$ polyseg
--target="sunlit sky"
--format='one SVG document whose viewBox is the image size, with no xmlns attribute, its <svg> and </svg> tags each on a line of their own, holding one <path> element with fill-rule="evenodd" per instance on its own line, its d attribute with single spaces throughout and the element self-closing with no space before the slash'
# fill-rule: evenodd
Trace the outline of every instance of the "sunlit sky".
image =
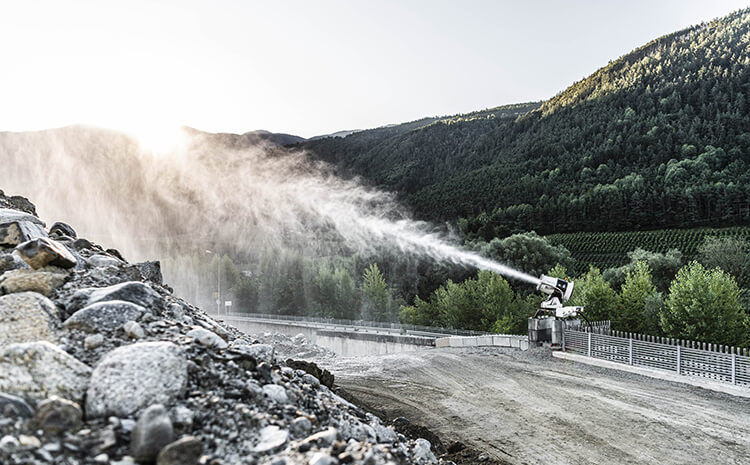
<svg viewBox="0 0 750 465">
<path fill-rule="evenodd" d="M 259 128 L 309 137 L 348 129 L 367 128 L 429 116 L 460 113 L 504 104 L 546 99 L 607 63 L 654 38 L 746 6 L 749 1 L 713 0 L 583 1 L 436 1 L 383 0 L 373 1 L 189 1 L 18 0 L 0 3 L 0 130 L 32 130 L 75 124 L 87 124 L 126 130 L 151 130 L 186 125 L 213 132 L 245 132 Z"/>
</svg>

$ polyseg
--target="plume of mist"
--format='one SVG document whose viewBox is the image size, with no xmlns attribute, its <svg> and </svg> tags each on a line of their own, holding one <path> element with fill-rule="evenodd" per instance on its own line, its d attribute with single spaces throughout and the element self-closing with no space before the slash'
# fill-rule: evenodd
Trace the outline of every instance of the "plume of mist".
<svg viewBox="0 0 750 465">
<path fill-rule="evenodd" d="M 136 140 L 122 133 L 89 127 L 69 127 L 39 132 L 0 134 L 0 187 L 9 193 L 27 196 L 36 204 L 41 217 L 48 222 L 65 221 L 77 228 L 80 235 L 103 245 L 120 249 L 126 257 L 139 260 L 168 257 L 183 252 L 209 249 L 247 253 L 264 248 L 295 249 L 312 256 L 358 253 L 372 254 L 395 248 L 405 253 L 497 272 L 508 277 L 535 284 L 539 279 L 453 245 L 450 239 L 426 223 L 413 220 L 398 204 L 391 194 L 365 186 L 356 179 L 343 179 L 334 175 L 325 164 L 311 161 L 304 153 L 287 151 L 248 136 L 208 134 L 186 129 L 179 144 L 166 153 L 156 153 L 143 149 Z"/>
</svg>

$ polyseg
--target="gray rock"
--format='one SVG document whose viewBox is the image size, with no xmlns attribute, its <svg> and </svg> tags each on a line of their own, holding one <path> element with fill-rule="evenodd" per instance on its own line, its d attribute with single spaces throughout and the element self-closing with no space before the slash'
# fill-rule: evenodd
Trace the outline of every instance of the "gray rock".
<svg viewBox="0 0 750 465">
<path fill-rule="evenodd" d="M 123 326 L 126 322 L 137 320 L 147 312 L 145 308 L 139 305 L 133 303 L 120 300 L 111 300 L 113 301 L 100 302 L 85 307 L 77 311 L 66 320 L 63 324 L 64 327 L 78 329 L 90 332 L 111 332 L 116 330 Z"/>
<path fill-rule="evenodd" d="M 9 271 L 19 269 L 29 269 L 30 267 L 19 257 L 17 253 L 6 254 L 0 251 L 0 274 Z"/>
<path fill-rule="evenodd" d="M 21 258 L 34 269 L 38 269 L 50 265 L 62 268 L 71 268 L 76 266 L 77 262 L 75 257 L 65 246 L 58 242 L 48 238 L 44 237 L 23 242 L 15 248 Z"/>
<path fill-rule="evenodd" d="M 120 421 L 120 425 L 123 431 L 129 433 L 134 429 L 136 423 L 137 422 L 131 419 L 123 419 L 121 420 Z"/>
<path fill-rule="evenodd" d="M 163 303 L 160 295 L 149 286 L 143 283 L 135 281 L 130 281 L 111 286 L 100 288 L 87 288 L 77 291 L 73 296 L 68 306 L 70 310 L 76 310 L 95 303 L 109 301 L 125 301 L 133 303 L 149 310 L 161 307 Z"/>
<path fill-rule="evenodd" d="M 168 315 L 176 321 L 183 321 L 185 317 L 185 311 L 182 305 L 178 303 L 173 303 L 168 306 Z"/>
<path fill-rule="evenodd" d="M 64 283 L 69 273 L 63 269 L 50 267 L 44 270 L 18 269 L 4 272 L 0 278 L 0 294 L 8 294 L 31 291 L 47 296 L 51 295 L 53 291 Z"/>
<path fill-rule="evenodd" d="M 97 333 L 87 336 L 84 340 L 84 346 L 87 350 L 91 350 L 101 346 L 104 342 L 104 338 L 102 334 Z"/>
<path fill-rule="evenodd" d="M 161 270 L 161 266 L 159 261 L 145 261 L 147 262 L 136 263 L 135 265 L 141 274 L 144 280 L 150 281 L 160 285 L 164 284 Z"/>
<path fill-rule="evenodd" d="M 229 346 L 229 350 L 243 355 L 252 357 L 259 363 L 264 362 L 272 364 L 274 360 L 275 351 L 273 346 L 266 344 L 248 344 L 236 338 Z"/>
<path fill-rule="evenodd" d="M 67 236 L 75 240 L 77 237 L 76 231 L 69 225 L 63 222 L 56 222 L 50 227 L 49 232 L 50 235 L 55 234 Z"/>
<path fill-rule="evenodd" d="M 212 319 L 198 319 L 197 324 L 213 332 L 221 337 L 226 340 L 230 338 L 230 333 L 217 322 Z"/>
<path fill-rule="evenodd" d="M 182 406 L 178 406 L 173 408 L 170 412 L 170 417 L 174 425 L 178 427 L 183 429 L 188 430 L 192 427 L 194 414 L 193 411 L 186 407 Z"/>
<path fill-rule="evenodd" d="M 91 242 L 84 238 L 78 238 L 73 242 L 72 246 L 75 250 L 79 251 L 84 250 L 93 250 L 95 246 Z"/>
<path fill-rule="evenodd" d="M 156 465 L 193 465 L 197 464 L 203 450 L 203 445 L 199 438 L 192 436 L 188 436 L 182 438 L 167 445 L 158 453 Z"/>
<path fill-rule="evenodd" d="M 262 387 L 263 393 L 271 400 L 280 403 L 288 403 L 288 396 L 285 389 L 281 386 L 274 384 L 267 384 Z"/>
<path fill-rule="evenodd" d="M 430 442 L 425 439 L 420 438 L 415 441 L 413 449 L 413 458 L 415 463 L 422 464 L 432 464 L 437 462 L 436 458 L 431 450 L 431 446 Z"/>
<path fill-rule="evenodd" d="M 41 226 L 32 222 L 26 221 L 13 221 L 15 222 L 3 223 L 0 224 L 0 246 L 10 247 L 14 247 L 28 241 L 46 237 L 46 234 Z"/>
<path fill-rule="evenodd" d="M 263 390 L 259 384 L 252 380 L 248 380 L 245 384 L 244 388 L 251 398 L 256 399 L 260 398 L 263 394 Z"/>
<path fill-rule="evenodd" d="M 290 427 L 291 431 L 294 435 L 298 437 L 302 437 L 307 436 L 312 429 L 312 423 L 308 418 L 304 417 L 298 417 L 293 420 Z"/>
<path fill-rule="evenodd" d="M 217 349 L 225 349 L 228 345 L 226 341 L 216 334 L 206 329 L 198 327 L 196 327 L 189 331 L 186 335 L 194 339 L 201 344 L 205 346 Z"/>
<path fill-rule="evenodd" d="M 17 210 L 4 208 L 0 208 L 0 224 L 4 224 L 19 221 L 24 221 L 36 224 L 43 227 L 46 225 L 40 219 L 34 215 Z"/>
<path fill-rule="evenodd" d="M 36 410 L 34 418 L 40 428 L 49 433 L 55 434 L 75 430 L 81 425 L 82 419 L 82 412 L 80 407 L 77 403 L 54 396 L 39 403 Z"/>
<path fill-rule="evenodd" d="M 319 379 L 309 373 L 305 373 L 301 378 L 303 382 L 309 384 L 314 387 L 319 387 L 320 385 Z"/>
<path fill-rule="evenodd" d="M 278 426 L 273 425 L 264 427 L 260 431 L 260 438 L 258 443 L 253 449 L 254 452 L 262 453 L 271 451 L 281 447 L 286 443 L 289 434 L 288 431 L 280 429 Z"/>
<path fill-rule="evenodd" d="M 117 436 L 114 430 L 114 425 L 108 425 L 107 427 L 98 430 L 95 434 L 90 445 L 91 452 L 95 455 L 101 453 L 117 444 Z"/>
<path fill-rule="evenodd" d="M 27 343 L 11 344 L 0 348 L 0 391 L 19 396 L 28 401 L 35 402 L 42 400 L 54 395 L 79 402 L 82 400 L 91 372 L 90 368 L 65 352 L 55 345 L 45 341 Z"/>
<path fill-rule="evenodd" d="M 150 406 L 141 413 L 131 434 L 130 454 L 137 462 L 153 462 L 156 458 L 162 448 L 173 441 L 174 432 L 171 421 L 164 406 L 160 404 L 156 404 Z"/>
<path fill-rule="evenodd" d="M 9 435 L 4 435 L 0 440 L 0 451 L 12 452 L 20 448 L 20 444 L 17 438 L 13 436 Z"/>
<path fill-rule="evenodd" d="M 139 323 L 135 321 L 128 321 L 123 325 L 123 329 L 125 333 L 129 338 L 134 339 L 140 339 L 145 337 L 145 332 Z"/>
<path fill-rule="evenodd" d="M 170 405 L 175 398 L 183 393 L 187 384 L 187 361 L 182 350 L 175 344 L 168 342 L 144 342 L 120 347 L 108 353 L 97 365 L 92 373 L 86 399 L 86 416 L 92 418 L 113 415 L 125 417 L 146 406 L 157 403 Z"/>
<path fill-rule="evenodd" d="M 52 301 L 40 294 L 33 292 L 21 292 L 7 295 L 0 297 L 0 345 L 13 343 L 30 342 L 41 340 L 55 341 L 54 328 L 57 324 L 57 309 Z"/>
<path fill-rule="evenodd" d="M 13 418 L 29 418 L 33 416 L 33 410 L 22 398 L 12 395 L 6 393 L 0 392 L 0 417 Z"/>
<path fill-rule="evenodd" d="M 117 266 L 123 264 L 119 259 L 105 255 L 100 254 L 96 254 L 87 258 L 86 261 L 90 266 L 99 267 L 113 266 Z"/>
<path fill-rule="evenodd" d="M 397 435 L 393 429 L 386 427 L 379 423 L 372 425 L 375 432 L 377 438 L 377 442 L 382 443 L 392 443 L 397 441 L 398 439 Z"/>
</svg>

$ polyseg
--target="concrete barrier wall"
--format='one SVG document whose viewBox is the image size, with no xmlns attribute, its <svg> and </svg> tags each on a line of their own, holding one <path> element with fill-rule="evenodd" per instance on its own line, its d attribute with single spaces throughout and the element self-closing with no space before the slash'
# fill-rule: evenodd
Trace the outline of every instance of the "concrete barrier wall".
<svg viewBox="0 0 750 465">
<path fill-rule="evenodd" d="M 342 357 L 374 355 L 378 355 L 419 350 L 434 347 L 434 338 L 393 334 L 383 334 L 354 331 L 322 329 L 292 323 L 249 320 L 244 318 L 224 317 L 222 320 L 247 334 L 261 334 L 265 332 L 272 332 L 293 336 L 302 333 L 309 342 L 327 348 Z"/>
<path fill-rule="evenodd" d="M 527 350 L 529 346 L 528 336 L 504 335 L 487 335 L 485 336 L 464 336 L 466 337 L 456 336 L 435 339 L 435 347 L 441 348 L 444 347 L 474 347 L 485 346 L 508 347 L 517 348 L 521 350 Z"/>
<path fill-rule="evenodd" d="M 300 333 L 304 335 L 309 342 L 316 343 L 317 333 L 317 329 L 306 326 L 302 326 L 291 324 L 277 324 L 269 322 L 252 321 L 230 317 L 220 317 L 219 319 L 233 326 L 243 332 L 250 335 L 255 334 L 259 335 L 267 332 L 278 333 L 293 337 Z"/>
<path fill-rule="evenodd" d="M 386 340 L 350 338 L 348 334 L 336 334 L 329 332 L 320 332 L 317 337 L 317 344 L 323 347 L 325 347 L 339 355 L 347 357 L 375 355 L 382 355 L 394 353 L 422 350 L 433 347 L 432 345 L 416 344 L 408 342 L 402 342 L 397 339 L 388 339 Z"/>
</svg>

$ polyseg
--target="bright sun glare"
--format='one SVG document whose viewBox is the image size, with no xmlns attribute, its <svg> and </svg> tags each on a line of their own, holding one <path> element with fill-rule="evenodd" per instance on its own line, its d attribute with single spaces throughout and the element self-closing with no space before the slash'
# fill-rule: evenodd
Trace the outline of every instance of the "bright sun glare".
<svg viewBox="0 0 750 465">
<path fill-rule="evenodd" d="M 146 124 L 136 127 L 126 128 L 125 132 L 135 138 L 139 143 L 142 149 L 158 155 L 167 154 L 179 149 L 181 145 L 185 142 L 186 134 L 183 128 L 177 125 L 153 124 Z"/>
</svg>

